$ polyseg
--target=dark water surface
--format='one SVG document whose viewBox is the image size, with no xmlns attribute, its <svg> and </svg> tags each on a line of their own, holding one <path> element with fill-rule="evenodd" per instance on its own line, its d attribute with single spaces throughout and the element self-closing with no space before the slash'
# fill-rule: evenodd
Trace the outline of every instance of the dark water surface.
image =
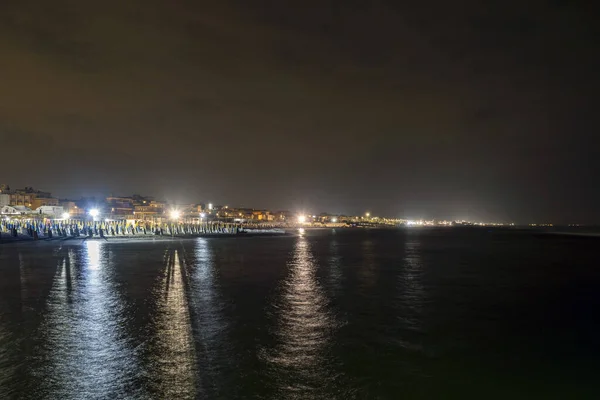
<svg viewBox="0 0 600 400">
<path fill-rule="evenodd" d="M 0 245 L 0 399 L 149 399 L 224 398 L 313 399 L 576 398 L 600 398 L 600 240 L 536 236 L 526 233 L 459 228 L 448 230 L 375 231 L 371 230 L 307 231 L 304 236 L 189 240 L 178 242 L 106 243 L 102 241 Z"/>
</svg>

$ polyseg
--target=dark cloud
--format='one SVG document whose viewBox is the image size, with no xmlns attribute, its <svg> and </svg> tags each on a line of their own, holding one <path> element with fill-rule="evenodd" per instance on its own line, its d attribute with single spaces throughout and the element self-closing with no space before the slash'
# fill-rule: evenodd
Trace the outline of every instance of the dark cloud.
<svg viewBox="0 0 600 400">
<path fill-rule="evenodd" d="M 593 101 L 598 86 L 593 36 L 598 33 L 589 11 L 574 2 L 545 1 L 461 2 L 258 1 L 143 1 L 5 0 L 0 7 L 0 72 L 3 78 L 0 94 L 0 136 L 20 138 L 2 153 L 15 162 L 17 149 L 26 149 L 30 158 L 43 161 L 50 148 L 54 159 L 63 160 L 55 169 L 25 166 L 6 171 L 1 177 L 13 186 L 33 185 L 71 196 L 93 192 L 144 192 L 181 201 L 199 199 L 277 208 L 311 207 L 341 212 L 371 211 L 391 215 L 453 217 L 468 214 L 511 219 L 600 220 L 597 207 L 600 193 L 591 182 L 598 171 L 594 133 L 598 124 Z"/>
</svg>

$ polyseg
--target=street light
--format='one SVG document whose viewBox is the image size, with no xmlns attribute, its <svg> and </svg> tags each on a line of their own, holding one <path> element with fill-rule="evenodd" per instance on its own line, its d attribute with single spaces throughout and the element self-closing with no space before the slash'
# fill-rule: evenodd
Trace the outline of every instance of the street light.
<svg viewBox="0 0 600 400">
<path fill-rule="evenodd" d="M 91 209 L 89 212 L 90 216 L 93 216 L 91 217 L 96 218 L 99 214 L 99 210 L 97 209 Z"/>
<path fill-rule="evenodd" d="M 66 212 L 62 214 L 62 219 L 69 219 L 70 215 L 68 212 Z"/>
<path fill-rule="evenodd" d="M 337 221 L 337 217 L 336 219 L 335 217 L 331 219 L 331 221 L 332 223 L 336 223 Z"/>
<path fill-rule="evenodd" d="M 301 223 L 305 223 L 306 221 L 306 216 L 302 215 L 298 216 L 298 222 Z"/>
<path fill-rule="evenodd" d="M 172 210 L 170 213 L 171 218 L 175 220 L 179 219 L 181 214 L 178 210 Z"/>
</svg>

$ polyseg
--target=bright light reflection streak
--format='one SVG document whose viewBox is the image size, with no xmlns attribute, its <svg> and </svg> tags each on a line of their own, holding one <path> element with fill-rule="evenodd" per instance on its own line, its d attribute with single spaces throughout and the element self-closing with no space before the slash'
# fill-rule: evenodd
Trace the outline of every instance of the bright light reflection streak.
<svg viewBox="0 0 600 400">
<path fill-rule="evenodd" d="M 293 258 L 289 265 L 289 275 L 282 284 L 282 294 L 277 306 L 278 322 L 276 334 L 278 344 L 267 360 L 270 368 L 283 378 L 277 381 L 277 398 L 310 398 L 315 393 L 319 393 L 335 384 L 326 353 L 336 327 L 334 319 L 329 310 L 328 299 L 319 284 L 316 275 L 317 266 L 310 252 L 310 246 L 306 238 L 301 236 L 297 240 Z"/>
<path fill-rule="evenodd" d="M 185 290 L 183 264 L 180 259 L 178 250 L 169 250 L 160 291 L 157 296 L 160 300 L 158 306 L 157 314 L 156 333 L 153 341 L 156 370 L 156 375 L 152 377 L 153 390 L 159 393 L 158 398 L 193 398 L 196 394 L 196 355 L 193 341 L 190 311 Z M 177 381 L 177 385 L 172 384 Z"/>
<path fill-rule="evenodd" d="M 45 373 L 55 379 L 40 381 L 40 393 L 49 393 L 48 398 L 71 398 L 75 392 L 78 398 L 123 398 L 122 390 L 139 372 L 140 363 L 129 344 L 124 328 L 126 326 L 123 303 L 110 268 L 110 259 L 103 242 L 88 241 L 81 247 L 82 251 L 68 251 L 58 268 L 47 302 L 47 311 L 41 327 L 41 364 Z M 145 398 L 141 387 L 128 394 L 136 398 Z"/>
</svg>

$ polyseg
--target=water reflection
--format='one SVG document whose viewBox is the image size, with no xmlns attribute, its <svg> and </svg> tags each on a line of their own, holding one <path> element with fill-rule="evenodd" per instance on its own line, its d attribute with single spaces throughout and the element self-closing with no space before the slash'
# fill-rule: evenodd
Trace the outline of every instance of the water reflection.
<svg viewBox="0 0 600 400">
<path fill-rule="evenodd" d="M 17 377 L 17 367 L 21 358 L 19 354 L 20 337 L 14 332 L 16 326 L 21 320 L 21 303 L 14 300 L 20 300 L 20 267 L 19 260 L 13 252 L 2 253 L 0 249 L 0 267 L 3 267 L 0 272 L 1 276 L 0 281 L 0 398 L 10 398 L 16 391 L 15 377 Z"/>
<path fill-rule="evenodd" d="M 187 276 L 184 265 L 180 260 L 178 250 L 169 250 L 167 253 L 165 270 L 160 287 L 158 308 L 156 314 L 156 330 L 153 340 L 151 352 L 152 360 L 150 372 L 150 384 L 152 392 L 162 399 L 183 399 L 196 398 L 196 355 L 193 342 L 189 306 L 186 294 Z"/>
<path fill-rule="evenodd" d="M 38 397 L 57 398 L 114 398 L 139 394 L 134 386 L 137 361 L 134 351 L 129 345 L 128 340 L 123 328 L 127 322 L 118 288 L 113 279 L 113 272 L 111 266 L 107 261 L 108 254 L 103 243 L 89 240 L 79 253 L 69 250 L 58 267 L 48 299 L 46 316 L 38 332 L 41 337 L 40 360 L 34 375 L 42 375 L 47 378 L 40 382 Z"/>
<path fill-rule="evenodd" d="M 360 281 L 361 291 L 365 291 L 372 288 L 375 284 L 377 280 L 377 267 L 375 261 L 375 251 L 373 242 L 370 238 L 362 241 L 362 250 L 363 264 L 359 268 L 358 273 L 360 276 Z M 364 293 L 366 295 L 368 294 Z"/>
<path fill-rule="evenodd" d="M 267 358 L 272 376 L 276 377 L 275 388 L 275 398 L 320 398 L 329 393 L 333 394 L 337 378 L 332 370 L 329 352 L 335 326 L 334 319 L 328 308 L 328 300 L 316 279 L 316 263 L 310 252 L 310 246 L 306 237 L 298 237 L 292 261 L 289 264 L 289 275 L 282 284 L 280 298 L 276 305 L 278 321 L 275 334 L 277 344 L 273 353 Z"/>
<path fill-rule="evenodd" d="M 329 283 L 332 289 L 333 295 L 336 296 L 340 294 L 342 290 L 342 281 L 343 277 L 342 270 L 342 260 L 338 250 L 339 244 L 337 240 L 336 241 L 335 236 L 330 242 L 329 274 Z"/>
<path fill-rule="evenodd" d="M 423 283 L 423 263 L 421 258 L 420 249 L 421 244 L 418 236 L 408 236 L 405 246 L 405 252 L 403 262 L 403 267 L 398 277 L 397 286 L 396 306 L 398 310 L 398 315 L 403 329 L 411 331 L 415 334 L 422 332 L 423 328 L 423 323 L 422 319 L 424 306 L 426 299 L 426 295 Z M 403 342 L 403 346 L 412 349 L 416 350 L 421 348 L 420 344 L 415 342 L 417 336 L 412 334 L 413 340 L 409 342 L 408 340 Z"/>
<path fill-rule="evenodd" d="M 16 376 L 16 355 L 14 351 L 17 347 L 13 337 L 9 331 L 5 328 L 1 322 L 5 320 L 6 316 L 0 311 L 0 398 L 10 398 L 14 391 L 13 385 L 14 381 L 14 376 Z"/>
<path fill-rule="evenodd" d="M 199 374 L 203 391 L 208 397 L 216 397 L 226 391 L 232 391 L 236 389 L 227 384 L 224 373 L 230 366 L 233 356 L 228 335 L 228 323 L 224 314 L 225 304 L 220 294 L 216 268 L 208 239 L 198 239 L 193 256 L 196 265 L 190 276 L 190 297 L 192 301 L 194 322 L 194 335 L 197 345 L 197 353 Z"/>
</svg>

